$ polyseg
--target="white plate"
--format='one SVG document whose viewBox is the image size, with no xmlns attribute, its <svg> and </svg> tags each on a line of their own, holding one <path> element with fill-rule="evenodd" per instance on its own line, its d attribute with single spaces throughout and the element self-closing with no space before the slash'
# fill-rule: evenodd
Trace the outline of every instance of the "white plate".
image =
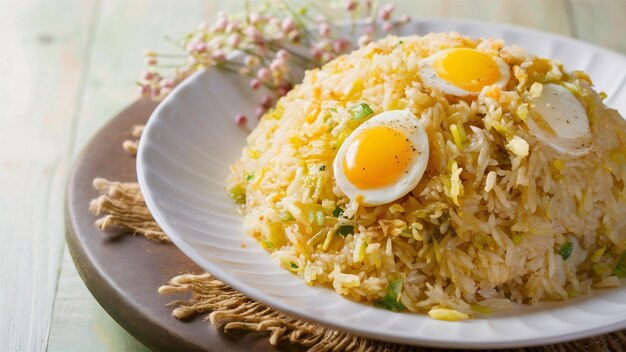
<svg viewBox="0 0 626 352">
<path fill-rule="evenodd" d="M 240 112 L 251 112 L 255 98 L 244 79 L 217 70 L 210 70 L 196 73 L 177 87 L 154 112 L 141 139 L 137 162 L 139 183 L 149 209 L 158 223 L 182 251 L 197 264 L 242 293 L 281 311 L 328 326 L 367 337 L 401 343 L 439 347 L 477 348 L 528 346 L 576 339 L 626 328 L 626 288 L 596 291 L 590 296 L 564 302 L 521 307 L 489 318 L 453 323 L 433 320 L 422 314 L 395 313 L 350 301 L 326 288 L 308 286 L 295 276 L 277 266 L 266 251 L 243 231 L 242 220 L 234 211 L 224 185 L 231 164 L 239 158 L 247 133 L 232 122 L 232 116 Z M 423 34 L 442 31 L 456 31 L 469 36 L 502 38 L 509 44 L 518 44 L 537 55 L 560 59 L 569 70 L 582 69 L 589 73 L 597 88 L 608 93 L 608 104 L 626 114 L 626 57 L 610 51 L 565 37 L 516 27 L 467 21 L 421 20 L 407 25 L 401 34 Z"/>
</svg>

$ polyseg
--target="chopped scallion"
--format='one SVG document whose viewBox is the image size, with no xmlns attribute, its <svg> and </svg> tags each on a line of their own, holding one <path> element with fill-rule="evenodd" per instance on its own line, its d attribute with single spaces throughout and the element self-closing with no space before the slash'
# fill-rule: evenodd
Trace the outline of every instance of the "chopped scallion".
<svg viewBox="0 0 626 352">
<path fill-rule="evenodd" d="M 615 267 L 613 270 L 613 274 L 617 276 L 617 277 L 621 279 L 626 278 L 626 251 L 622 253 L 622 254 L 618 259 Z"/>
<path fill-rule="evenodd" d="M 366 117 L 371 115 L 374 113 L 373 111 L 368 104 L 364 103 L 360 103 L 362 104 L 357 105 L 352 108 L 352 115 L 353 119 L 359 120 Z"/>
<path fill-rule="evenodd" d="M 350 225 L 340 225 L 337 231 L 337 233 L 343 237 L 345 237 L 350 234 L 354 234 L 354 226 Z"/>
<path fill-rule="evenodd" d="M 246 202 L 246 198 L 245 189 L 241 184 L 238 184 L 229 189 L 229 195 L 232 200 L 237 204 L 243 204 Z"/>
<path fill-rule="evenodd" d="M 401 279 L 393 281 L 389 283 L 388 289 L 386 295 L 381 299 L 373 303 L 375 306 L 393 311 L 401 311 L 407 308 L 400 302 L 401 290 L 402 292 L 403 283 Z"/>
<path fill-rule="evenodd" d="M 562 245 L 561 245 L 559 253 L 564 258 L 562 259 L 567 260 L 571 255 L 573 250 L 573 246 L 572 242 L 567 242 Z"/>
<path fill-rule="evenodd" d="M 338 207 L 337 207 L 333 210 L 332 214 L 334 217 L 338 217 L 342 215 L 344 211 L 342 208 Z"/>
</svg>

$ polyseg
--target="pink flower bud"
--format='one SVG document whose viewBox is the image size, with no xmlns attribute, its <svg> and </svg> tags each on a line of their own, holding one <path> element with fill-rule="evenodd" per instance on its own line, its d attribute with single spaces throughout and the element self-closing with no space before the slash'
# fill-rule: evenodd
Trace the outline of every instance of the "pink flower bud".
<svg viewBox="0 0 626 352">
<path fill-rule="evenodd" d="M 267 109 L 271 108 L 273 103 L 273 99 L 269 96 L 265 96 L 261 99 L 260 104 L 263 108 Z"/>
<path fill-rule="evenodd" d="M 281 97 L 287 94 L 292 88 L 292 86 L 288 83 L 283 83 L 276 88 L 276 92 L 279 97 Z"/>
<path fill-rule="evenodd" d="M 270 17 L 268 20 L 268 24 L 271 26 L 275 27 L 279 27 L 281 26 L 281 22 L 278 18 L 274 17 Z"/>
<path fill-rule="evenodd" d="M 338 40 L 337 40 L 332 43 L 333 51 L 338 54 L 343 52 L 347 50 L 350 46 L 350 41 L 349 41 L 345 39 L 340 39 Z"/>
<path fill-rule="evenodd" d="M 354 11 L 357 7 L 358 4 L 357 1 L 352 0 L 347 2 L 345 7 L 346 11 L 350 12 Z"/>
<path fill-rule="evenodd" d="M 252 42 L 258 43 L 263 41 L 263 39 L 262 35 L 258 29 L 252 26 L 249 26 L 245 28 L 244 33 Z"/>
<path fill-rule="evenodd" d="M 155 78 L 155 74 L 152 72 L 148 70 L 144 70 L 141 75 L 141 77 L 140 79 L 145 81 L 149 81 Z"/>
<path fill-rule="evenodd" d="M 255 25 L 261 22 L 262 21 L 262 17 L 257 13 L 256 12 L 252 12 L 249 16 L 249 20 L 251 24 Z"/>
<path fill-rule="evenodd" d="M 363 35 L 358 39 L 358 43 L 359 47 L 362 47 L 368 44 L 372 41 L 372 37 L 366 34 L 367 35 Z"/>
<path fill-rule="evenodd" d="M 272 77 L 272 73 L 269 68 L 263 67 L 257 71 L 257 78 L 262 81 L 264 82 L 269 81 Z"/>
<path fill-rule="evenodd" d="M 380 9 L 378 13 L 378 16 L 380 20 L 385 21 L 389 19 L 391 17 L 391 13 L 384 10 L 385 9 Z"/>
<path fill-rule="evenodd" d="M 208 30 L 208 26 L 206 22 L 202 22 L 198 25 L 197 29 L 198 31 L 203 32 L 207 32 Z"/>
<path fill-rule="evenodd" d="M 288 33 L 292 31 L 296 28 L 295 22 L 289 17 L 288 17 L 284 19 L 281 24 L 281 28 L 283 32 Z"/>
<path fill-rule="evenodd" d="M 329 52 L 325 52 L 322 54 L 321 61 L 325 63 L 332 60 L 334 57 L 335 56 L 331 53 Z"/>
<path fill-rule="evenodd" d="M 228 37 L 228 44 L 232 47 L 237 47 L 239 44 L 241 40 L 241 36 L 235 32 Z"/>
<path fill-rule="evenodd" d="M 245 66 L 250 67 L 251 67 L 255 66 L 259 64 L 259 59 L 255 56 L 251 55 L 247 55 L 244 59 L 244 62 Z"/>
<path fill-rule="evenodd" d="M 270 70 L 273 71 L 283 71 L 285 67 L 285 61 L 280 59 L 276 58 L 270 63 Z"/>
<path fill-rule="evenodd" d="M 220 15 L 222 16 L 218 16 L 216 23 L 213 27 L 213 30 L 217 32 L 221 32 L 225 30 L 229 24 L 227 19 L 225 15 Z"/>
<path fill-rule="evenodd" d="M 382 24 L 382 28 L 384 32 L 389 32 L 393 30 L 393 25 L 389 22 L 385 22 Z"/>
<path fill-rule="evenodd" d="M 391 3 L 387 3 L 389 4 L 386 4 L 380 9 L 378 14 L 380 19 L 383 20 L 387 20 L 391 17 L 391 13 L 394 11 L 395 7 L 395 5 Z"/>
<path fill-rule="evenodd" d="M 288 51 L 284 49 L 280 49 L 276 54 L 276 58 L 280 59 L 284 61 L 286 61 L 289 59 L 290 55 Z"/>
<path fill-rule="evenodd" d="M 249 85 L 251 89 L 256 90 L 260 88 L 262 86 L 262 82 L 258 79 L 257 78 L 253 78 L 250 82 Z"/>
<path fill-rule="evenodd" d="M 264 57 L 267 55 L 268 51 L 268 50 L 267 46 L 264 43 L 260 43 L 256 45 L 255 52 L 259 57 Z"/>
<path fill-rule="evenodd" d="M 407 15 L 403 15 L 399 17 L 398 22 L 401 23 L 408 23 L 411 19 L 411 17 Z"/>
<path fill-rule="evenodd" d="M 193 50 L 200 53 L 203 52 L 205 52 L 207 49 L 207 44 L 204 42 L 199 42 L 194 45 Z"/>
<path fill-rule="evenodd" d="M 158 61 L 157 60 L 155 57 L 151 56 L 145 58 L 145 64 L 150 65 L 156 65 Z"/>
<path fill-rule="evenodd" d="M 375 31 L 375 30 L 374 26 L 370 25 L 365 28 L 364 32 L 366 35 L 370 35 L 371 36 Z"/>
<path fill-rule="evenodd" d="M 142 85 L 140 87 L 139 85 L 138 91 L 141 96 L 147 96 L 149 94 L 150 90 L 150 88 L 148 86 Z"/>
<path fill-rule="evenodd" d="M 163 88 L 170 89 L 174 87 L 174 82 L 172 79 L 168 78 L 163 78 L 159 83 L 159 87 L 163 89 Z"/>
<path fill-rule="evenodd" d="M 260 119 L 265 113 L 268 110 L 261 106 L 258 106 L 255 110 L 255 116 Z"/>
<path fill-rule="evenodd" d="M 237 23 L 233 22 L 229 23 L 228 23 L 224 31 L 229 34 L 235 32 L 239 27 L 239 25 Z"/>
<path fill-rule="evenodd" d="M 319 60 L 321 57 L 323 53 L 323 52 L 317 45 L 313 45 L 310 49 L 310 52 L 313 58 Z"/>
<path fill-rule="evenodd" d="M 156 87 L 157 88 L 153 88 L 150 90 L 150 94 L 151 98 L 155 99 L 159 99 L 161 97 L 161 93 L 160 88 Z"/>
<path fill-rule="evenodd" d="M 322 37 L 326 37 L 330 36 L 331 32 L 331 28 L 328 23 L 320 23 L 318 31 L 320 36 Z"/>
<path fill-rule="evenodd" d="M 247 117 L 241 114 L 239 114 L 234 117 L 234 119 L 235 123 L 239 126 L 242 126 L 246 124 L 247 122 Z"/>
<path fill-rule="evenodd" d="M 221 50 L 215 50 L 217 51 L 213 52 L 212 57 L 216 62 L 221 62 L 225 61 L 226 57 L 224 52 Z"/>
<path fill-rule="evenodd" d="M 299 31 L 295 30 L 292 30 L 292 31 L 288 33 L 287 38 L 294 43 L 298 43 L 300 40 L 300 35 Z"/>
</svg>

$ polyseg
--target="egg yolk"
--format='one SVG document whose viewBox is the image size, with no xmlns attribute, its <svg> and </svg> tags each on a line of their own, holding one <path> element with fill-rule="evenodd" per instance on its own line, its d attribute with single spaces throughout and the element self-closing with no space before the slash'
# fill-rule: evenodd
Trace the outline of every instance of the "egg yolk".
<svg viewBox="0 0 626 352">
<path fill-rule="evenodd" d="M 406 173 L 415 153 L 415 148 L 406 136 L 401 132 L 385 126 L 366 129 L 355 138 L 347 148 L 343 166 L 346 177 L 352 184 L 361 189 L 368 189 L 384 187 L 397 181 L 402 175 Z"/>
<path fill-rule="evenodd" d="M 499 80 L 500 74 L 498 66 L 494 60 L 487 55 L 476 50 L 463 48 L 464 49 L 453 49 L 435 62 L 435 69 L 439 76 L 457 86 L 471 92 L 480 92 L 484 86 L 491 85 Z"/>
</svg>

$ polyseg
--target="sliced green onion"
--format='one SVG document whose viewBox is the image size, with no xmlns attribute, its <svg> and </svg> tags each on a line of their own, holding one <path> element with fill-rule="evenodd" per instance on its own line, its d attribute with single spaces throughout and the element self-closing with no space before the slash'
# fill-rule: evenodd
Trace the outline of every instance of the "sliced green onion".
<svg viewBox="0 0 626 352">
<path fill-rule="evenodd" d="M 332 214 L 334 217 L 338 217 L 342 215 L 344 211 L 342 208 L 338 207 L 337 207 L 333 210 Z"/>
<path fill-rule="evenodd" d="M 567 242 L 560 246 L 560 255 L 564 258 L 562 259 L 567 260 L 571 255 L 573 250 L 573 246 L 572 242 Z"/>
<path fill-rule="evenodd" d="M 319 168 L 320 171 L 324 171 L 326 167 L 325 165 L 321 165 Z"/>
<path fill-rule="evenodd" d="M 350 225 L 340 225 L 337 231 L 337 233 L 343 237 L 345 237 L 350 234 L 354 234 L 354 226 Z"/>
<path fill-rule="evenodd" d="M 393 311 L 401 311 L 407 308 L 400 302 L 400 298 L 403 285 L 403 281 L 400 279 L 390 282 L 386 295 L 381 299 L 373 303 L 378 307 Z"/>
<path fill-rule="evenodd" d="M 245 189 L 241 184 L 238 184 L 229 189 L 229 195 L 232 200 L 237 204 L 243 204 L 246 202 L 246 198 Z"/>
<path fill-rule="evenodd" d="M 352 108 L 352 115 L 353 119 L 358 120 L 359 120 L 366 117 L 371 115 L 374 113 L 373 111 L 368 104 L 364 103 L 360 103 L 362 104 L 357 105 Z"/>
<path fill-rule="evenodd" d="M 293 221 L 294 219 L 293 215 L 288 211 L 283 211 L 279 213 L 278 216 L 281 221 Z"/>
<path fill-rule="evenodd" d="M 290 263 L 291 268 L 296 269 L 300 268 L 299 267 L 296 263 L 292 262 L 291 261 L 291 265 Z"/>
<path fill-rule="evenodd" d="M 617 276 L 617 277 L 621 279 L 626 278 L 626 251 L 624 251 L 617 261 L 617 263 L 614 269 L 613 270 L 613 274 Z"/>
</svg>

